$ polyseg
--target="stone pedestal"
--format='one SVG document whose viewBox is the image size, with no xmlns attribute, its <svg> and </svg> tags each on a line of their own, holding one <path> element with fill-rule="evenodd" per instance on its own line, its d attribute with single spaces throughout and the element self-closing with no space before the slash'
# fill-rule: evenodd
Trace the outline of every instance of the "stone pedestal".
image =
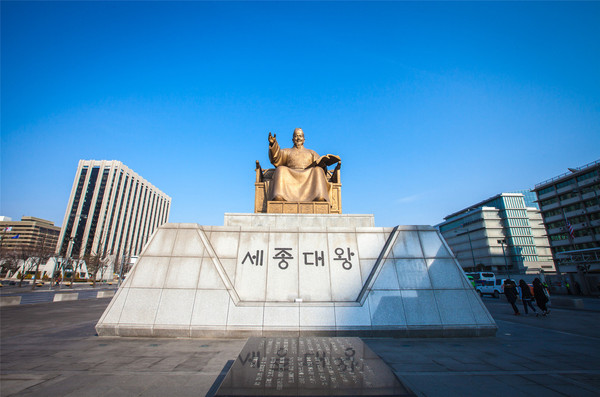
<svg viewBox="0 0 600 397">
<path fill-rule="evenodd" d="M 292 214 L 323 214 L 338 213 L 333 211 L 328 202 L 298 202 L 276 201 L 267 201 L 267 213 Z"/>
<path fill-rule="evenodd" d="M 292 336 L 315 335 L 338 336 L 487 336 L 496 334 L 496 324 L 473 289 L 438 231 L 428 226 L 398 226 L 394 228 L 363 226 L 372 216 L 331 215 L 321 225 L 301 226 L 311 216 L 262 214 L 227 214 L 225 226 L 202 226 L 195 224 L 165 224 L 157 230 L 96 326 L 99 335 L 173 337 L 236 337 L 281 335 Z"/>
<path fill-rule="evenodd" d="M 374 216 L 371 214 L 286 214 L 263 214 L 241 213 L 226 213 L 224 217 L 224 226 L 230 226 L 253 227 L 262 227 L 274 229 L 284 229 L 302 227 L 317 227 L 321 228 L 334 227 L 348 227 L 352 228 L 363 227 L 375 227 Z"/>
</svg>

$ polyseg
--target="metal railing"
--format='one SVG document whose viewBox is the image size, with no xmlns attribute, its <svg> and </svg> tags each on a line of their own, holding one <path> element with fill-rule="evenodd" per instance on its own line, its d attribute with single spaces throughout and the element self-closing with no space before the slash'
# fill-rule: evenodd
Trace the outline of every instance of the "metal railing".
<svg viewBox="0 0 600 397">
<path fill-rule="evenodd" d="M 542 186 L 551 182 L 562 178 L 569 175 L 571 175 L 575 172 L 569 171 L 555 177 L 554 177 L 542 182 L 535 185 L 535 188 Z M 571 168 L 572 170 L 581 171 L 587 168 L 589 168 L 597 164 L 600 164 L 600 160 L 597 160 L 584 165 L 583 166 Z"/>
<path fill-rule="evenodd" d="M 577 265 L 578 264 L 585 264 L 600 263 L 600 248 L 594 248 L 590 249 L 578 250 L 571 251 L 561 252 L 557 254 L 557 260 L 559 263 L 564 265 L 569 264 Z"/>
</svg>

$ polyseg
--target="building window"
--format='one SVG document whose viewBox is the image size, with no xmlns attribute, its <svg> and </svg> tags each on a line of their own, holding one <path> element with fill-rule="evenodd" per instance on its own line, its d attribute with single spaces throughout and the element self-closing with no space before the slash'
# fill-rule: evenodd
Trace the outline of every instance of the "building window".
<svg viewBox="0 0 600 397">
<path fill-rule="evenodd" d="M 510 227 L 519 226 L 530 226 L 529 223 L 528 219 L 524 218 L 509 218 L 508 220 L 508 224 Z"/>
<path fill-rule="evenodd" d="M 564 211 L 567 212 L 568 212 L 580 209 L 582 208 L 582 204 L 580 203 L 576 203 L 569 205 L 565 207 L 564 206 Z"/>
<path fill-rule="evenodd" d="M 570 185 L 576 182 L 574 178 L 571 179 L 567 180 L 563 182 L 559 183 L 556 185 L 557 189 L 561 189 L 562 188 Z"/>
<path fill-rule="evenodd" d="M 600 184 L 595 184 L 582 188 L 581 189 L 581 193 L 584 194 L 596 191 L 600 191 Z"/>
<path fill-rule="evenodd" d="M 594 170 L 592 171 L 579 176 L 576 178 L 578 182 L 579 182 L 598 176 L 598 170 Z"/>
<path fill-rule="evenodd" d="M 552 229 L 562 227 L 566 226 L 565 225 L 565 221 L 563 220 L 559 220 L 561 221 L 558 221 L 550 223 L 547 225 L 548 229 Z"/>
<path fill-rule="evenodd" d="M 596 248 L 593 243 L 583 243 L 581 244 L 575 244 L 574 248 L 577 249 L 585 249 Z"/>
<path fill-rule="evenodd" d="M 574 234 L 575 237 L 583 237 L 588 235 L 588 234 L 587 230 L 577 230 L 579 231 L 575 231 Z"/>
<path fill-rule="evenodd" d="M 578 194 L 575 192 L 567 192 L 569 193 L 561 194 L 559 197 L 561 201 L 567 200 L 571 198 L 578 197 Z"/>
<path fill-rule="evenodd" d="M 545 200 L 540 201 L 540 206 L 542 207 L 550 205 L 558 202 L 558 198 L 557 197 L 553 197 L 553 198 Z"/>
<path fill-rule="evenodd" d="M 584 216 L 577 216 L 575 217 L 571 217 L 569 220 L 570 223 L 573 224 L 582 223 L 586 221 L 586 217 Z"/>
<path fill-rule="evenodd" d="M 585 207 L 590 207 L 598 205 L 599 199 L 597 198 L 593 198 L 595 199 L 586 200 L 584 203 Z"/>
<path fill-rule="evenodd" d="M 553 241 L 559 241 L 568 239 L 568 238 L 567 234 L 563 233 L 558 233 L 560 234 L 551 235 L 550 238 Z"/>
<path fill-rule="evenodd" d="M 561 209 L 553 209 L 555 210 L 551 210 L 543 212 L 542 214 L 544 218 L 552 217 L 553 216 L 560 215 L 563 213 L 559 210 Z"/>
<path fill-rule="evenodd" d="M 510 210 L 505 210 L 505 213 L 506 217 L 511 218 L 527 218 L 527 214 L 525 210 L 520 210 L 508 209 Z"/>
</svg>

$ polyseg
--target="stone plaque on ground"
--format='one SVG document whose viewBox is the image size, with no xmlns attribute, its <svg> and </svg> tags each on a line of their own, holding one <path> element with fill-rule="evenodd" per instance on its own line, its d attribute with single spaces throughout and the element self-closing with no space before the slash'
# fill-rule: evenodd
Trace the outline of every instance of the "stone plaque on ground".
<svg viewBox="0 0 600 397">
<path fill-rule="evenodd" d="M 415 396 L 397 378 L 391 370 L 361 339 L 354 337 L 303 337 L 297 338 L 275 337 L 271 338 L 251 337 L 247 342 L 217 391 L 216 396 L 339 396 L 343 395 L 396 396 Z"/>
</svg>

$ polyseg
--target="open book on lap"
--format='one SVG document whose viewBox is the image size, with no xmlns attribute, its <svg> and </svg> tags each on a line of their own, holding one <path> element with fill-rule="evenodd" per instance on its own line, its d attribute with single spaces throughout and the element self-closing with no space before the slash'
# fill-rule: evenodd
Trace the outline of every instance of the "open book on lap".
<svg viewBox="0 0 600 397">
<path fill-rule="evenodd" d="M 327 154 L 320 157 L 315 161 L 308 167 L 306 168 L 315 167 L 313 166 L 326 167 L 332 165 L 341 161 L 341 159 L 339 156 L 331 154 Z"/>
</svg>

